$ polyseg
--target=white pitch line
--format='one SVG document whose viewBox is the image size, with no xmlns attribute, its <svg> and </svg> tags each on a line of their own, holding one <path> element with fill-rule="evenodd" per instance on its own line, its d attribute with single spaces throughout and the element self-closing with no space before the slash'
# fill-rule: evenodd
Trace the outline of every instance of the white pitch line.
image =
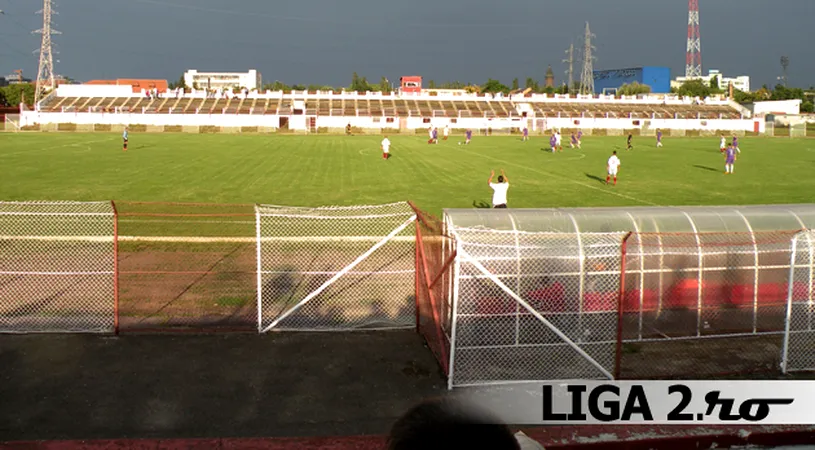
<svg viewBox="0 0 815 450">
<path fill-rule="evenodd" d="M 542 175 L 561 179 L 591 189 L 630 200 L 636 201 L 636 202 L 652 206 L 660 206 L 659 204 L 647 201 L 637 198 L 609 190 L 590 185 L 564 176 L 538 170 L 527 166 L 511 163 L 495 158 L 489 156 L 466 150 L 463 151 L 499 162 L 508 166 L 513 166 L 538 173 Z"/>
</svg>

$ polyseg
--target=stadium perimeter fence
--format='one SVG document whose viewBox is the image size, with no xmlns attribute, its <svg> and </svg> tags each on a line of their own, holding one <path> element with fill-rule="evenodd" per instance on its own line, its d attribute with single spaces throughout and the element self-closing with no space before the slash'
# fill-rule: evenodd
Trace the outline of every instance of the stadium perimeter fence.
<svg viewBox="0 0 815 450">
<path fill-rule="evenodd" d="M 102 333 L 168 331 L 242 331 L 267 332 L 274 329 L 335 330 L 414 327 L 414 238 L 411 226 L 416 214 L 406 202 L 375 206 L 296 208 L 260 205 L 118 202 L 0 202 L 0 333 L 73 332 Z"/>
<path fill-rule="evenodd" d="M 634 220 L 635 232 L 521 231 L 536 213 L 511 219 L 513 230 L 502 226 L 498 217 L 483 221 L 487 226 L 464 226 L 447 213 L 441 220 L 406 202 L 372 206 L 301 208 L 281 206 L 119 202 L 0 202 L 0 333 L 57 332 L 241 331 L 394 329 L 416 327 L 439 362 L 451 387 L 542 380 L 585 378 L 669 378 L 748 373 L 815 369 L 815 314 L 813 308 L 813 235 L 791 231 L 706 232 L 705 220 L 697 215 L 693 232 L 651 231 Z M 590 215 L 558 218 L 591 229 Z M 743 222 L 749 224 L 769 213 L 745 213 Z M 519 214 L 492 210 L 473 214 Z"/>
</svg>

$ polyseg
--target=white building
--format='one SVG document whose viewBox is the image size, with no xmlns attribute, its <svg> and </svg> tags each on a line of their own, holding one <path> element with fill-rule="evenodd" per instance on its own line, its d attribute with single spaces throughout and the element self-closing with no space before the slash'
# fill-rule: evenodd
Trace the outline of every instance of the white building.
<svg viewBox="0 0 815 450">
<path fill-rule="evenodd" d="M 724 90 L 728 90 L 731 83 L 735 89 L 745 92 L 750 92 L 750 76 L 726 77 L 718 70 L 710 69 L 708 75 L 696 78 L 678 77 L 670 83 L 672 88 L 678 87 L 687 81 L 694 79 L 699 79 L 708 85 L 714 77 L 717 79 L 718 88 Z"/>
<path fill-rule="evenodd" d="M 193 69 L 185 72 L 184 75 L 185 84 L 191 88 L 206 89 L 221 89 L 246 88 L 250 90 L 262 88 L 262 80 L 260 72 L 254 69 L 244 73 L 210 72 L 200 72 Z"/>
</svg>

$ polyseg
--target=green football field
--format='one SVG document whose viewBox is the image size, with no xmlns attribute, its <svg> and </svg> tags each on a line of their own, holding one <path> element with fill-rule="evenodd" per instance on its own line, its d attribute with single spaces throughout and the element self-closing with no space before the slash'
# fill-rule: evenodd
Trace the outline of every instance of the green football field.
<svg viewBox="0 0 815 450">
<path fill-rule="evenodd" d="M 487 185 L 490 170 L 505 169 L 510 182 L 509 207 L 559 207 L 580 206 L 761 204 L 811 202 L 815 191 L 815 140 L 780 138 L 741 138 L 741 152 L 733 175 L 724 175 L 724 160 L 718 149 L 718 138 L 666 138 L 662 149 L 655 148 L 653 137 L 635 137 L 633 151 L 626 151 L 624 137 L 584 137 L 582 150 L 566 148 L 562 153 L 551 154 L 546 137 L 534 137 L 526 144 L 517 137 L 475 137 L 469 146 L 459 145 L 460 135 L 437 145 L 428 145 L 424 136 L 392 135 L 392 159 L 383 161 L 379 148 L 380 136 L 171 134 L 131 133 L 128 152 L 122 152 L 120 134 L 22 133 L 0 135 L 0 200 L 103 200 L 236 203 L 263 203 L 304 206 L 372 204 L 411 200 L 424 209 L 437 214 L 445 207 L 467 208 L 490 203 L 491 191 Z M 618 186 L 605 186 L 605 162 L 613 150 L 617 150 L 622 162 Z"/>
</svg>

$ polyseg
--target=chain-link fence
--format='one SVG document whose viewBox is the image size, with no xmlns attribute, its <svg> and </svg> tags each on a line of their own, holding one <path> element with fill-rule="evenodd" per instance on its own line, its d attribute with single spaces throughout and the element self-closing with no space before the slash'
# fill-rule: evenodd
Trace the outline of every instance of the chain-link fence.
<svg viewBox="0 0 815 450">
<path fill-rule="evenodd" d="M 256 278 L 255 216 L 253 205 L 116 202 L 119 220 L 119 252 L 120 324 L 122 331 L 158 331 L 255 330 L 257 318 L 255 302 Z"/>
<path fill-rule="evenodd" d="M 453 241 L 447 234 L 445 224 L 437 218 L 414 207 L 417 217 L 416 226 L 416 311 L 417 329 L 439 362 L 445 374 L 449 373 L 450 342 L 452 331 L 452 323 L 453 263 L 457 257 Z"/>
<path fill-rule="evenodd" d="M 790 239 L 794 231 L 767 232 L 687 233 L 632 233 L 626 238 L 624 246 L 623 292 L 621 296 L 620 347 L 617 376 L 623 378 L 693 377 L 771 371 L 777 369 L 784 326 Z"/>
<path fill-rule="evenodd" d="M 785 333 L 782 360 L 782 369 L 784 373 L 799 371 L 815 371 L 815 231 L 802 231 L 792 239 L 790 260 L 789 281 L 787 296 L 787 306 L 785 322 Z"/>
<path fill-rule="evenodd" d="M 115 214 L 111 202 L 0 202 L 0 332 L 115 332 L 116 302 Z"/>
<path fill-rule="evenodd" d="M 286 329 L 305 330 L 337 330 L 406 327 L 415 326 L 415 242 L 413 222 L 416 216 L 409 204 L 404 203 L 370 206 L 304 208 L 263 205 L 256 206 L 257 226 L 258 325 L 261 332 Z"/>
<path fill-rule="evenodd" d="M 458 227 L 453 230 L 458 251 L 457 290 L 455 295 L 453 346 L 454 355 L 450 387 L 539 380 L 590 378 L 611 378 L 614 367 L 618 317 L 616 306 L 619 293 L 619 271 L 621 243 L 625 233 L 564 233 L 505 231 Z"/>
</svg>

